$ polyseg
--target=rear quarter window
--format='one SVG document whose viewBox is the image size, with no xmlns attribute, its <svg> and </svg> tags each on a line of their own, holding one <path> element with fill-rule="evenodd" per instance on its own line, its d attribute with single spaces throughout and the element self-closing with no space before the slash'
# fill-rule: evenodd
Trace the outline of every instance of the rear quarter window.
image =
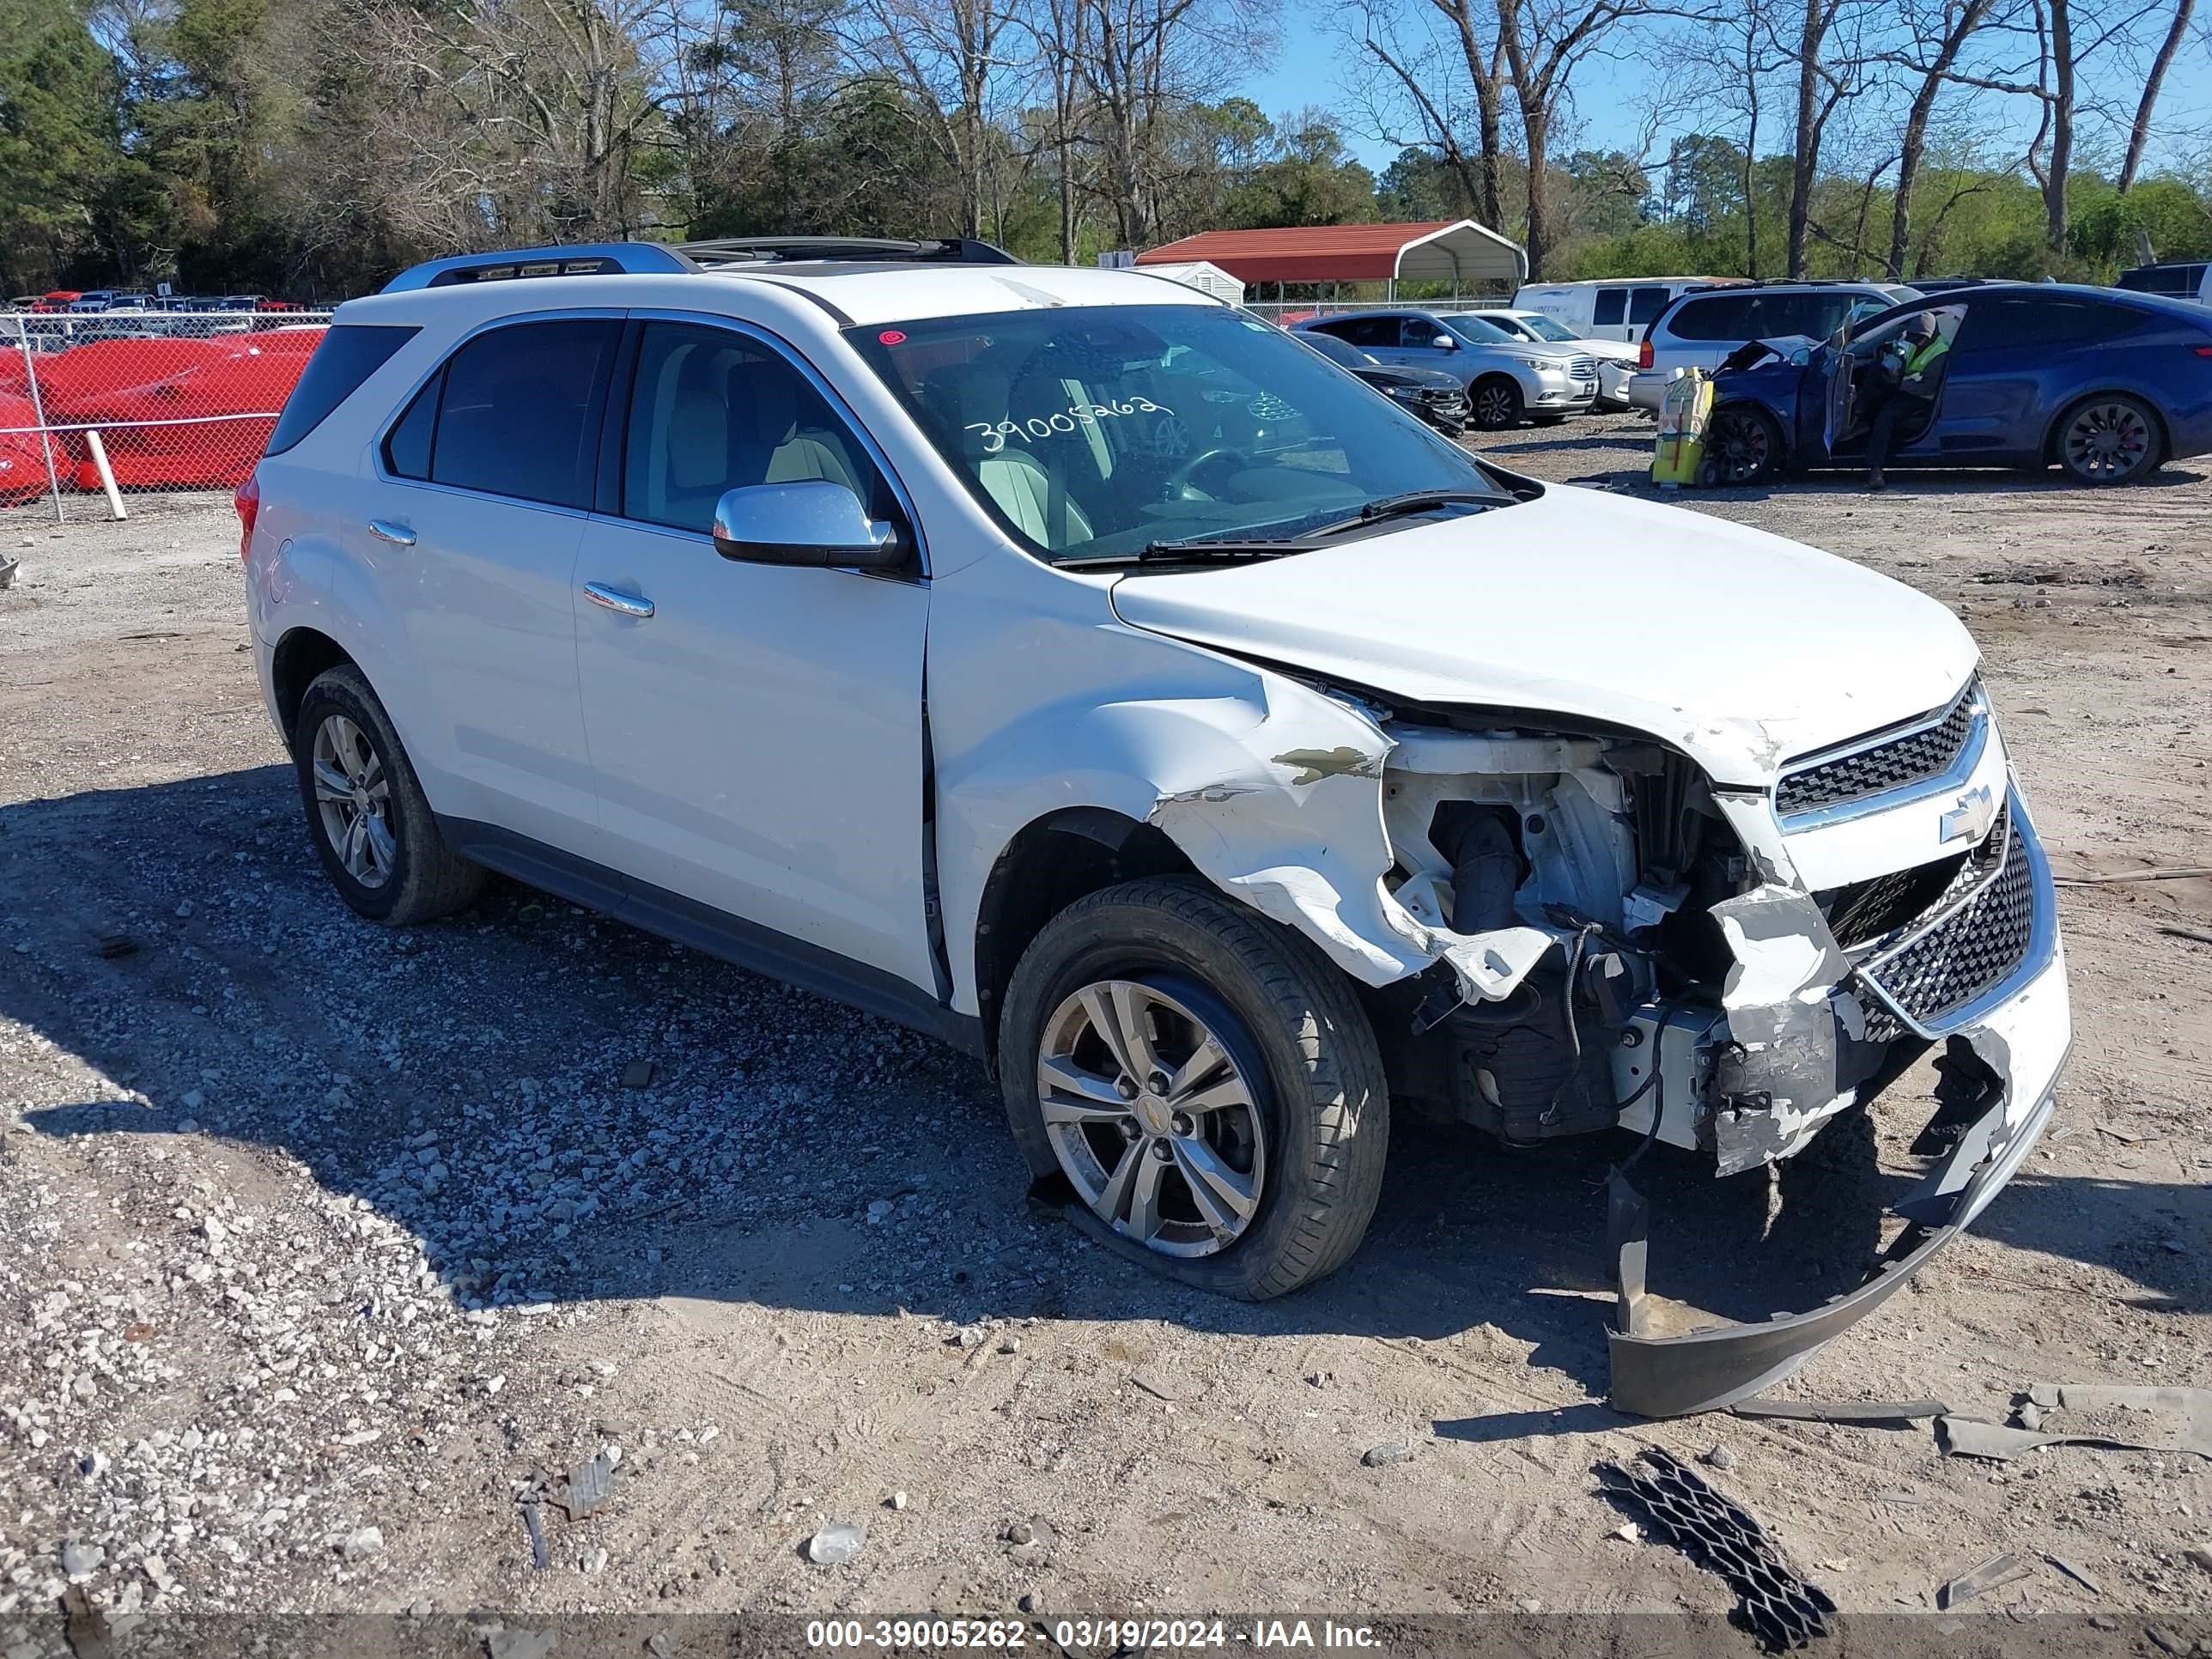
<svg viewBox="0 0 2212 1659">
<path fill-rule="evenodd" d="M 414 326 L 347 324 L 331 326 L 312 355 L 284 404 L 264 453 L 274 455 L 286 451 L 305 438 L 420 330 Z"/>
</svg>

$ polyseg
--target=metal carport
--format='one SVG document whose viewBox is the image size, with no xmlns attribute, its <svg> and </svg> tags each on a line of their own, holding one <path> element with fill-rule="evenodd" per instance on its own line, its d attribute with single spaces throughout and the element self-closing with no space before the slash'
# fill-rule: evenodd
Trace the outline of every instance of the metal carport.
<svg viewBox="0 0 2212 1659">
<path fill-rule="evenodd" d="M 1527 278 L 1527 258 L 1521 246 L 1469 219 L 1449 221 L 1207 231 L 1139 253 L 1135 262 L 1140 266 L 1206 260 L 1251 286 L 1263 283 L 1315 285 L 1381 281 L 1395 288 L 1399 280 L 1449 281 L 1455 289 L 1495 284 L 1515 289 Z"/>
</svg>

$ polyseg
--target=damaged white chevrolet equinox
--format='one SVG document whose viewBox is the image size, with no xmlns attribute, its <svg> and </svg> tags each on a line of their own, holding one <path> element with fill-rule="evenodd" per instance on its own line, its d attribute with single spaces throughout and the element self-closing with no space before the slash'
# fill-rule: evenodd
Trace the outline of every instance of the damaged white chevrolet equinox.
<svg viewBox="0 0 2212 1659">
<path fill-rule="evenodd" d="M 1961 625 L 1942 605 L 1848 562 L 1705 516 L 1518 477 L 1474 459 L 1278 329 L 1144 273 L 1025 267 L 980 244 L 777 243 L 574 247 L 437 261 L 338 311 L 239 503 L 259 673 L 329 878 L 362 915 L 413 926 L 468 904 L 487 868 L 965 1046 L 995 1070 L 1021 1153 L 1099 1238 L 1183 1282 L 1248 1298 L 1295 1291 L 1352 1255 L 1378 1201 L 1391 1112 L 1425 1110 L 1518 1143 L 1623 1129 L 1707 1157 L 1722 1176 L 1788 1159 L 1940 1044 L 1938 1109 L 1954 1147 L 1899 1211 L 1908 1220 L 1861 1287 L 1808 1313 L 1662 1336 L 1645 1312 L 1638 1194 L 1614 1175 L 1614 1401 L 1651 1415 L 1707 1407 L 1756 1390 L 1891 1293 L 2010 1177 L 2045 1125 L 2070 1035 L 2050 877 Z"/>
</svg>

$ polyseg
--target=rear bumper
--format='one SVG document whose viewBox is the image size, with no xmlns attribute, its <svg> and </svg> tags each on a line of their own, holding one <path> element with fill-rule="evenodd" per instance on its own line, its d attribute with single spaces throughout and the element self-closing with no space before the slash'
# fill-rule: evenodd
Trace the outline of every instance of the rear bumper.
<svg viewBox="0 0 2212 1659">
<path fill-rule="evenodd" d="M 1725 1407 L 1785 1378 L 1815 1350 L 1890 1299 L 1923 1264 L 1978 1216 L 2016 1172 L 2045 1129 L 2054 1109 L 2056 1086 L 2072 1043 L 2063 951 L 2054 945 L 2046 965 L 2029 983 L 1950 1040 L 1966 1042 L 2000 1081 L 1992 1103 L 1966 1130 L 1954 1150 L 1894 1211 L 1910 1224 L 1858 1287 L 1810 1312 L 1780 1316 L 1769 1321 L 1659 1338 L 1620 1328 L 1609 1332 L 1612 1404 L 1622 1411 L 1650 1417 L 1679 1416 Z M 1622 1253 L 1621 1308 L 1632 1310 L 1641 1285 L 1642 1257 Z M 1616 1175 L 1615 1207 L 1640 1201 Z"/>
<path fill-rule="evenodd" d="M 1626 387 L 1627 400 L 1632 408 L 1656 412 L 1660 407 L 1669 374 L 1656 370 L 1638 371 L 1631 376 Z"/>
</svg>

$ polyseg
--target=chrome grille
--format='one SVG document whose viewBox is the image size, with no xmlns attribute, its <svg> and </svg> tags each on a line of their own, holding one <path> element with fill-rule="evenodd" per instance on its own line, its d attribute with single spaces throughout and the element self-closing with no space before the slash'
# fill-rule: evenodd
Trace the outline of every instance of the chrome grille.
<svg viewBox="0 0 2212 1659">
<path fill-rule="evenodd" d="M 2002 866 L 1979 889 L 1939 921 L 1885 953 L 1876 952 L 1861 965 L 1860 975 L 1888 1007 L 1869 1006 L 1869 1036 L 1884 1042 L 1903 1032 L 1899 1012 L 1923 1029 L 1941 1030 L 1948 1018 L 2005 981 L 2026 960 L 2034 933 L 2037 896 L 2034 872 L 2020 824 L 2007 820 Z M 1966 872 L 1977 861 L 1971 857 L 1952 885 L 1955 890 L 1972 891 Z M 1930 914 L 1942 914 L 1940 902 Z"/>
<path fill-rule="evenodd" d="M 1957 902 L 1996 869 L 2009 839 L 2010 813 L 2008 801 L 1981 844 L 1967 854 L 1877 877 L 1817 895 L 1834 937 L 1849 953 L 1874 949 L 1884 939 Z"/>
<path fill-rule="evenodd" d="M 1785 774 L 1776 786 L 1776 811 L 1784 818 L 1843 805 L 1942 776 L 1958 759 L 1984 714 L 1978 683 L 1971 684 L 1942 718 L 1921 728 Z"/>
<path fill-rule="evenodd" d="M 1569 360 L 1568 368 L 1571 378 L 1580 380 L 1594 379 L 1597 372 L 1596 359 L 1589 356 L 1577 356 Z"/>
</svg>

